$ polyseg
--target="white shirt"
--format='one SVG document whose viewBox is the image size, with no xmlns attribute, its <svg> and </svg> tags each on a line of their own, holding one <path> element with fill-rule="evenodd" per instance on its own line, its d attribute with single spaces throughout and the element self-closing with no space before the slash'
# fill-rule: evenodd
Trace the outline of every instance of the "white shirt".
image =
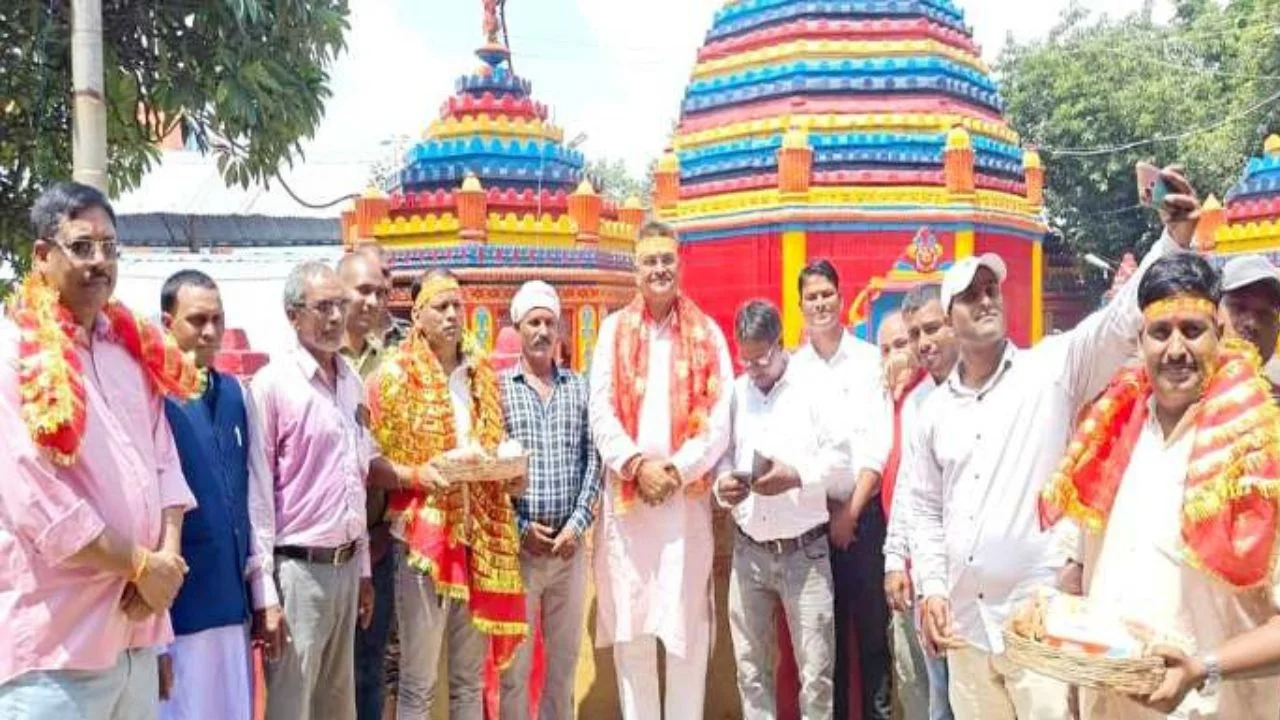
<svg viewBox="0 0 1280 720">
<path fill-rule="evenodd" d="M 1030 350 L 1019 350 L 1009 342 L 996 372 L 980 390 L 962 386 L 959 363 L 945 383 L 927 398 L 912 436 L 914 517 L 913 555 L 924 596 L 950 597 L 956 632 L 975 647 L 995 653 L 1003 652 L 1001 628 L 1015 607 L 1038 586 L 1052 585 L 1067 556 L 1063 539 L 1040 530 L 1037 499 L 1068 445 L 1077 409 L 1096 395 L 1134 350 L 1142 317 L 1136 301 L 1138 285 L 1150 264 L 1178 246 L 1166 237 L 1154 245 L 1135 273 L 1110 302 L 1067 333 L 1047 338 Z M 1071 532 L 1071 524 L 1060 524 L 1058 533 Z"/>
<path fill-rule="evenodd" d="M 450 374 L 448 378 L 448 388 L 454 419 L 456 448 L 464 448 L 471 444 L 472 438 L 470 363 L 464 360 Z"/>
<path fill-rule="evenodd" d="M 849 470 L 840 478 L 828 484 L 828 497 L 843 502 L 852 494 L 859 470 L 866 469 L 881 473 L 892 450 L 893 436 L 892 428 L 893 414 L 892 404 L 882 382 L 883 373 L 879 351 L 877 347 L 845 332 L 837 349 L 830 359 L 824 361 L 810 343 L 797 350 L 791 360 L 795 370 L 812 378 L 813 385 L 831 392 L 833 405 L 843 408 L 835 422 L 849 432 L 851 459 Z"/>
<path fill-rule="evenodd" d="M 913 473 L 912 459 L 909 455 L 909 439 L 919 420 L 919 415 L 925 400 L 939 386 L 931 375 L 926 374 L 902 402 L 899 419 L 900 427 L 901 456 L 891 506 L 884 547 L 885 565 L 886 572 L 905 571 L 911 552 L 911 541 L 914 507 L 912 499 Z M 919 590 L 917 573 L 913 572 L 913 585 Z"/>
<path fill-rule="evenodd" d="M 1181 562 L 1181 510 L 1188 464 L 1195 432 L 1184 432 L 1167 442 L 1152 410 L 1143 426 L 1120 485 L 1103 535 L 1083 534 L 1084 589 L 1092 602 L 1124 618 L 1139 621 L 1159 633 L 1170 633 L 1194 642 L 1196 652 L 1212 652 L 1230 638 L 1263 625 L 1280 610 L 1280 572 L 1273 572 L 1271 583 L 1240 592 Z M 1193 690 L 1172 717 L 1229 720 L 1275 720 L 1280 713 L 1280 683 L 1273 679 L 1223 682 L 1215 696 L 1203 697 Z M 1084 720 L 1152 720 L 1166 717 L 1113 694 L 1082 692 L 1081 705 Z"/>
<path fill-rule="evenodd" d="M 596 641 L 600 648 L 650 635 L 660 637 L 667 652 L 680 658 L 709 642 L 712 596 L 708 593 L 714 553 L 709 493 L 691 494 L 680 490 L 656 507 L 638 501 L 623 514 L 614 508 L 617 476 L 624 464 L 635 455 L 672 462 L 687 483 L 708 474 L 727 447 L 733 382 L 732 363 L 724 337 L 713 321 L 711 328 L 719 363 L 720 393 L 701 433 L 684 441 L 679 448 L 671 448 L 670 371 L 675 336 L 669 317 L 658 323 L 648 323 L 648 369 L 635 439 L 628 435 L 613 407 L 613 377 L 619 315 L 613 313 L 602 322 L 591 365 L 589 411 L 593 437 L 609 472 L 602 493 L 602 506 L 592 556 L 597 594 Z"/>
<path fill-rule="evenodd" d="M 752 493 L 732 510 L 732 516 L 743 532 L 757 541 L 791 539 L 827 522 L 826 484 L 847 474 L 847 438 L 834 427 L 821 392 L 791 364 L 768 393 L 761 391 L 744 373 L 734 383 L 729 447 L 718 468 L 717 477 L 723 472 L 751 471 L 755 452 L 795 468 L 800 476 L 801 487 L 770 497 Z M 719 485 L 714 489 L 719 502 Z"/>
</svg>

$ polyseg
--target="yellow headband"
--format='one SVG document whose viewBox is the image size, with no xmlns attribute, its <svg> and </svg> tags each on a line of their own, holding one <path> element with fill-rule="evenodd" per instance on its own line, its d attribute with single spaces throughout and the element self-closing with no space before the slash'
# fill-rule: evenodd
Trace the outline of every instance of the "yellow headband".
<svg viewBox="0 0 1280 720">
<path fill-rule="evenodd" d="M 1164 319 L 1173 314 L 1181 312 L 1196 312 L 1212 316 L 1216 315 L 1216 305 L 1209 300 L 1203 298 L 1185 295 L 1179 295 L 1151 303 L 1143 309 L 1143 317 L 1146 322 L 1153 322 Z"/>
<path fill-rule="evenodd" d="M 677 240 L 673 237 L 662 235 L 655 235 L 642 238 L 638 240 L 635 246 L 635 254 L 639 256 L 660 253 L 673 253 L 677 252 L 678 246 Z"/>
<path fill-rule="evenodd" d="M 422 286 L 415 300 L 414 308 L 421 307 L 429 302 L 435 297 L 443 292 L 456 291 L 460 290 L 460 286 L 456 279 L 443 275 L 435 275 L 426 281 Z"/>
</svg>

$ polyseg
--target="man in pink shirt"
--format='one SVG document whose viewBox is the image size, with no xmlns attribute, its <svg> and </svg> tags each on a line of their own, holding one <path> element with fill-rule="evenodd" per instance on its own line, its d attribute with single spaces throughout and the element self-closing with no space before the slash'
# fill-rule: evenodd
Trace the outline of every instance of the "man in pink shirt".
<svg viewBox="0 0 1280 720">
<path fill-rule="evenodd" d="M 250 482 L 249 505 L 253 539 L 250 566 L 255 569 L 255 623 L 257 634 L 271 649 L 281 649 L 267 665 L 267 720 L 352 720 L 356 717 L 353 650 L 357 620 L 367 627 L 373 604 L 365 504 L 365 481 L 377 455 L 369 432 L 361 378 L 338 353 L 343 341 L 348 292 L 332 268 L 315 261 L 297 266 L 286 281 L 284 294 L 285 310 L 297 334 L 298 345 L 275 359 L 254 378 L 250 390 L 261 419 L 269 472 Z"/>
<path fill-rule="evenodd" d="M 92 187 L 66 182 L 46 191 L 31 210 L 34 229 L 33 270 L 9 301 L 0 324 L 0 492 L 0 718 L 57 718 L 61 720 L 148 720 L 156 716 L 158 697 L 157 664 L 153 648 L 173 639 L 167 611 L 181 585 L 187 567 L 179 554 L 183 513 L 195 504 L 183 477 L 162 404 L 162 391 L 185 397 L 199 391 L 195 370 L 159 332 L 110 299 L 117 278 L 115 218 L 107 199 Z"/>
</svg>

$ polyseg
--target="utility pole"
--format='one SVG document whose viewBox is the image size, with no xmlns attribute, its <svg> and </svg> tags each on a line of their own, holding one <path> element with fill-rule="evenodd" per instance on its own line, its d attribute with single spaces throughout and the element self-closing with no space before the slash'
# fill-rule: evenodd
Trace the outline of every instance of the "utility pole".
<svg viewBox="0 0 1280 720">
<path fill-rule="evenodd" d="M 106 113 L 104 95 L 101 0 L 71 0 L 71 40 L 73 99 L 73 179 L 108 193 L 106 134 Z"/>
</svg>

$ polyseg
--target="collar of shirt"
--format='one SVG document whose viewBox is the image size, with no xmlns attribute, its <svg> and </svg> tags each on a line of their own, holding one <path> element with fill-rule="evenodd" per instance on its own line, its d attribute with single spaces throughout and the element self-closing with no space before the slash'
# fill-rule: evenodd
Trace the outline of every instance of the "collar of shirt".
<svg viewBox="0 0 1280 720">
<path fill-rule="evenodd" d="M 527 371 L 523 357 L 515 365 L 512 370 L 512 377 L 519 380 L 523 383 L 528 384 L 526 376 L 532 374 Z M 562 384 L 570 379 L 570 373 L 557 363 L 553 363 L 553 380 L 556 385 Z"/>
<path fill-rule="evenodd" d="M 789 361 L 787 366 L 782 375 L 766 393 L 748 378 L 746 383 L 747 391 L 761 401 L 766 402 L 774 400 L 790 386 L 795 384 L 794 374 L 798 372 L 795 368 L 795 364 Z"/>
<path fill-rule="evenodd" d="M 309 379 L 314 379 L 318 377 L 321 369 L 319 364 L 311 352 L 298 343 L 290 351 L 293 355 L 295 361 L 305 377 Z M 345 362 L 335 362 L 335 384 L 341 383 L 343 376 L 348 372 L 353 372 Z"/>
<path fill-rule="evenodd" d="M 1006 340 L 1005 347 L 1000 363 L 995 373 L 979 388 L 975 389 L 965 386 L 961 378 L 961 361 L 957 362 L 946 382 L 947 386 L 952 393 L 962 396 L 976 396 L 980 397 L 986 394 L 1005 376 L 1012 366 L 1019 351 L 1016 345 L 1010 340 Z"/>
</svg>

